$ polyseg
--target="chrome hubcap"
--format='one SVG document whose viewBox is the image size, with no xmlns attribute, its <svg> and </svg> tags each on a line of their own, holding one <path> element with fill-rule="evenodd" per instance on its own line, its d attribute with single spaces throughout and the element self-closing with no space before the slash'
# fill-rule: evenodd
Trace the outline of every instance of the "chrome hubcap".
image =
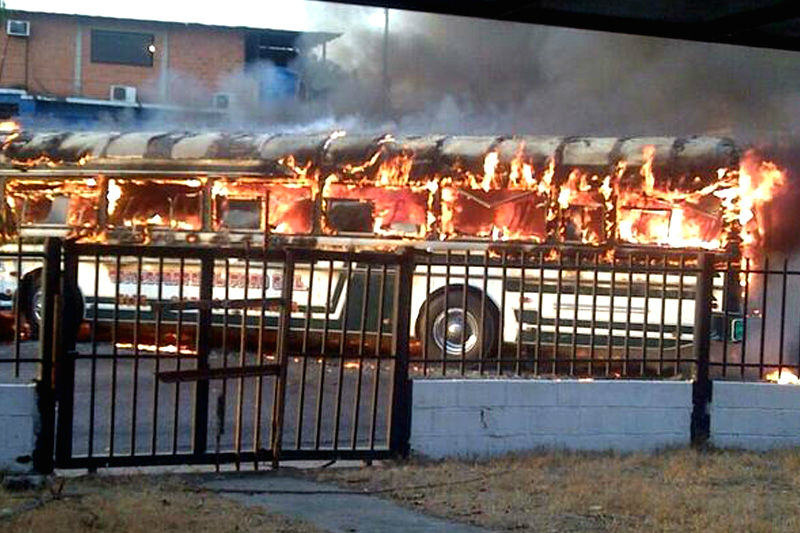
<svg viewBox="0 0 800 533">
<path fill-rule="evenodd" d="M 43 311 L 42 308 L 42 292 L 40 288 L 32 295 L 32 311 L 33 317 L 37 324 L 41 324 Z"/>
<path fill-rule="evenodd" d="M 441 312 L 434 320 L 432 328 L 432 336 L 437 348 L 441 351 L 443 347 L 447 354 L 455 356 L 464 352 L 468 352 L 475 347 L 478 341 L 478 334 L 479 330 L 477 321 L 474 315 L 459 308 L 452 308 Z"/>
</svg>

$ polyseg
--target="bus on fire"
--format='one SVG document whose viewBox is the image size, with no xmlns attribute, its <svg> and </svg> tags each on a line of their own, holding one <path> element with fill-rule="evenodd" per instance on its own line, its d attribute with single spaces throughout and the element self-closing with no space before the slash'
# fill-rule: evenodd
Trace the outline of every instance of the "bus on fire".
<svg viewBox="0 0 800 533">
<path fill-rule="evenodd" d="M 48 235 L 97 242 L 179 246 L 310 246 L 341 249 L 413 247 L 419 252 L 412 290 L 412 332 L 431 352 L 472 359 L 490 355 L 506 341 L 547 347 L 562 342 L 583 346 L 691 342 L 694 316 L 694 274 L 678 273 L 669 254 L 707 250 L 735 255 L 739 244 L 752 242 L 759 235 L 751 201 L 741 201 L 748 183 L 762 184 L 740 168 L 741 154 L 731 141 L 721 138 L 607 138 L 391 136 L 237 134 L 217 133 L 109 133 L 75 132 L 32 134 L 16 132 L 3 141 L 0 175 L 1 224 L 7 250 L 38 250 Z M 137 303 L 142 319 L 152 319 L 152 299 L 198 298 L 199 266 L 171 261 L 160 264 L 125 259 L 79 265 L 79 295 L 74 313 L 84 316 L 131 318 Z M 339 264 L 297 271 L 293 280 L 284 280 L 280 264 L 248 268 L 239 260 L 215 267 L 213 297 L 220 299 L 275 297 L 287 282 L 294 284 L 295 312 L 302 316 L 307 302 L 340 321 L 355 290 L 363 290 L 365 270 L 357 265 L 348 280 Z M 0 310 L 18 303 L 33 336 L 40 324 L 41 272 L 38 262 L 6 260 L 0 263 Z M 721 276 L 715 280 L 715 313 L 738 305 Z M 359 330 L 357 313 L 349 313 L 347 329 Z"/>
</svg>

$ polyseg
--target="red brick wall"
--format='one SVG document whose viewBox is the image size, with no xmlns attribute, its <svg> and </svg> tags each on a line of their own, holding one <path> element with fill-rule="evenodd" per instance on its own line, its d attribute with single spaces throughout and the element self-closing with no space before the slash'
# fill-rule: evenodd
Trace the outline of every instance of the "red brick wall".
<svg viewBox="0 0 800 533">
<path fill-rule="evenodd" d="M 161 56 L 166 28 L 133 23 L 106 21 L 94 22 L 86 21 L 81 24 L 83 37 L 82 52 L 82 75 L 81 84 L 83 97 L 102 99 L 109 99 L 110 85 L 127 85 L 137 87 L 137 99 L 143 103 L 161 103 L 158 90 L 158 82 L 160 70 L 162 66 Z M 104 63 L 92 63 L 91 58 L 91 34 L 93 29 L 98 30 L 127 31 L 147 33 L 153 34 L 156 50 L 153 56 L 153 66 L 139 66 Z"/>
<path fill-rule="evenodd" d="M 212 92 L 230 90 L 231 80 L 240 80 L 244 62 L 244 33 L 240 31 L 131 21 L 92 19 L 40 14 L 15 14 L 11 12 L 11 17 L 31 21 L 31 34 L 29 38 L 8 38 L 3 27 L 0 33 L 0 51 L 6 50 L 0 73 L 0 86 L 26 88 L 33 93 L 57 96 L 78 96 L 107 100 L 111 84 L 136 86 L 139 101 L 143 103 L 160 103 L 209 105 Z M 151 67 L 97 63 L 91 63 L 91 29 L 101 29 L 153 33 L 156 50 Z M 76 34 L 79 24 L 82 30 L 81 94 L 73 94 Z M 168 66 L 167 101 L 162 101 L 161 78 L 165 38 L 168 42 Z M 26 45 L 28 77 L 26 85 Z"/>
<path fill-rule="evenodd" d="M 169 62 L 170 80 L 168 92 L 170 102 L 206 106 L 210 104 L 211 94 L 224 91 L 229 92 L 231 87 L 239 85 L 244 66 L 244 32 L 206 29 L 200 31 L 190 28 L 171 28 L 169 36 Z"/>
<path fill-rule="evenodd" d="M 0 51 L 5 51 L 0 58 L 2 69 L 0 73 L 0 86 L 7 87 L 27 88 L 30 92 L 56 96 L 66 96 L 72 93 L 74 66 L 75 33 L 76 25 L 74 20 L 41 15 L 23 17 L 30 22 L 30 36 L 26 38 L 7 36 L 4 26 L 0 32 Z M 27 55 L 27 81 L 26 78 L 26 53 Z"/>
</svg>

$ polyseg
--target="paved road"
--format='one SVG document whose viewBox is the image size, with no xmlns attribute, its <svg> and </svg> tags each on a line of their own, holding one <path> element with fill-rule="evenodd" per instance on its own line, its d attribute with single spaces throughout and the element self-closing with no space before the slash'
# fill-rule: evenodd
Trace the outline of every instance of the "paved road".
<svg viewBox="0 0 800 533">
<path fill-rule="evenodd" d="M 93 455 L 117 455 L 164 453 L 191 451 L 197 383 L 165 383 L 155 377 L 162 372 L 197 368 L 194 355 L 162 355 L 158 358 L 144 351 L 136 361 L 131 350 L 118 350 L 118 358 L 112 358 L 112 345 L 105 343 L 97 345 L 95 357 L 79 357 L 76 364 L 73 435 L 73 455 L 87 455 L 91 449 Z M 342 369 L 337 359 L 315 359 L 308 359 L 304 370 L 301 359 L 291 360 L 288 371 L 283 449 L 331 448 L 335 440 L 340 448 L 367 447 L 372 441 L 378 449 L 387 446 L 387 419 L 393 371 L 391 361 L 383 360 L 378 368 L 375 360 L 367 360 L 360 366 L 355 359 L 346 359 Z M 211 380 L 209 397 L 208 452 L 216 451 L 219 432 L 219 451 L 252 451 L 259 441 L 262 448 L 269 448 L 275 377 L 248 377 Z M 232 367 L 259 364 L 254 353 L 248 353 L 241 359 L 238 352 L 227 355 L 227 366 Z M 224 367 L 226 361 L 219 349 L 211 353 L 209 364 L 213 368 Z M 34 342 L 24 342 L 20 348 L 22 357 L 35 356 L 38 345 Z M 78 343 L 78 352 L 83 356 L 92 355 L 91 343 Z M 22 365 L 21 377 L 32 377 L 34 370 L 31 365 Z M 0 357 L 10 357 L 13 347 L 5 345 L 0 348 Z M 3 365 L 0 375 L 8 376 L 14 365 Z"/>
</svg>

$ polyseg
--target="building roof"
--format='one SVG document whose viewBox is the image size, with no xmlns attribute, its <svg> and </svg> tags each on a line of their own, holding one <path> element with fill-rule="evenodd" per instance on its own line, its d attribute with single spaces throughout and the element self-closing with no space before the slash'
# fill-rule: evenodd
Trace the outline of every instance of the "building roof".
<svg viewBox="0 0 800 533">
<path fill-rule="evenodd" d="M 67 18 L 97 23 L 122 22 L 153 26 L 225 30 L 253 33 L 268 34 L 272 42 L 279 46 L 296 46 L 298 39 L 305 48 L 312 48 L 340 37 L 342 33 L 307 31 L 299 31 L 252 27 L 248 26 L 231 26 L 151 20 L 122 18 L 76 14 L 15 10 L 7 10 L 9 18 L 23 18 L 27 16 L 47 16 Z"/>
<path fill-rule="evenodd" d="M 795 0 L 708 0 L 700 2 L 693 0 L 623 0 L 611 1 L 581 0 L 488 0 L 457 2 L 446 0 L 323 0 L 343 3 L 508 21 L 688 40 L 800 51 L 800 3 Z"/>
</svg>

